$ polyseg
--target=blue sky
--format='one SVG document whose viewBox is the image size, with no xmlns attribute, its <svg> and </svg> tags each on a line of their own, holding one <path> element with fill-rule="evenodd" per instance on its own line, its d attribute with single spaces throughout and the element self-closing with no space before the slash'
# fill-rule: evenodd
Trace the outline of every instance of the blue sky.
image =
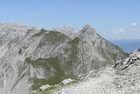
<svg viewBox="0 0 140 94">
<path fill-rule="evenodd" d="M 14 23 L 17 22 L 26 24 L 32 26 L 36 26 L 41 29 L 42 28 L 44 28 L 48 30 L 52 29 L 55 27 L 63 27 L 67 25 L 73 26 L 79 29 L 79 30 L 86 24 L 88 24 L 92 26 L 96 31 L 99 34 L 105 38 L 110 40 L 129 39 L 140 39 L 140 0 L 0 0 L 0 23 L 10 22 Z"/>
</svg>

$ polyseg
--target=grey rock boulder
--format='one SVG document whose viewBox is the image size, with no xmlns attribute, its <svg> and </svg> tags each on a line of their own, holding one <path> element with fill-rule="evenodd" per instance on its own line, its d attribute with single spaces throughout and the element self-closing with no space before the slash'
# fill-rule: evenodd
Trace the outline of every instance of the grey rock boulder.
<svg viewBox="0 0 140 94">
<path fill-rule="evenodd" d="M 51 86 L 48 85 L 44 85 L 39 88 L 40 91 L 43 91 Z"/>
<path fill-rule="evenodd" d="M 69 78 L 64 80 L 60 83 L 63 85 L 65 85 L 74 80 L 71 79 Z"/>
</svg>

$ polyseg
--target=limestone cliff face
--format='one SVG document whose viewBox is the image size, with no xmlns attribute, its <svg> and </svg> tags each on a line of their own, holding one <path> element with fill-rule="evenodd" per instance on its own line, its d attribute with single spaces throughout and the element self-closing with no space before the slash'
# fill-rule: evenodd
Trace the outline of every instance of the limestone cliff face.
<svg viewBox="0 0 140 94">
<path fill-rule="evenodd" d="M 21 92 L 21 94 L 25 94 L 28 91 L 39 88 L 42 85 L 46 83 L 50 84 L 54 84 L 58 83 L 64 79 L 69 77 L 72 78 L 76 78 L 78 75 L 86 73 L 91 70 L 97 69 L 101 67 L 106 67 L 104 66 L 115 64 L 115 61 L 120 60 L 128 56 L 128 53 L 127 53 L 123 50 L 117 46 L 114 45 L 104 39 L 99 35 L 98 35 L 92 27 L 88 25 L 84 26 L 82 30 L 71 37 L 68 36 L 62 33 L 54 31 L 48 31 L 43 29 L 39 30 L 35 27 L 31 27 L 26 25 L 15 23 L 16 24 L 9 23 L 4 24 L 0 25 L 0 32 L 2 32 L 2 35 L 0 37 L 0 78 L 0 93 L 5 94 L 17 94 L 17 92 Z"/>
</svg>

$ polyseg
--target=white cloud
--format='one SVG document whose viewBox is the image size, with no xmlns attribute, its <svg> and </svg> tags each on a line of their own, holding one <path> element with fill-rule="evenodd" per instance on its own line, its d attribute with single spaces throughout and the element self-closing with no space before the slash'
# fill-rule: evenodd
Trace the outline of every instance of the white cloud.
<svg viewBox="0 0 140 94">
<path fill-rule="evenodd" d="M 131 25 L 138 25 L 136 23 L 132 23 Z"/>
<path fill-rule="evenodd" d="M 112 33 L 118 34 L 118 32 L 116 28 L 110 31 Z"/>
<path fill-rule="evenodd" d="M 112 30 L 109 32 L 117 34 L 120 33 L 126 33 L 126 31 L 122 28 L 116 29 L 116 28 Z"/>
<path fill-rule="evenodd" d="M 123 33 L 127 33 L 126 32 L 123 28 L 119 28 L 118 31 Z"/>
<path fill-rule="evenodd" d="M 138 31 L 140 29 L 131 29 L 134 31 Z"/>
</svg>

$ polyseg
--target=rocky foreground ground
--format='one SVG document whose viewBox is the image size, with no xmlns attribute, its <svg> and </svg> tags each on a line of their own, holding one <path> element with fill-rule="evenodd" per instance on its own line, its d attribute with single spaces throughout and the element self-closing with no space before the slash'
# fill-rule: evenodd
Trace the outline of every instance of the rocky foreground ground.
<svg viewBox="0 0 140 94">
<path fill-rule="evenodd" d="M 128 70 L 128 72 L 124 71 L 122 72 L 118 72 L 116 76 L 116 70 L 115 70 L 112 68 L 107 68 L 104 70 L 99 72 L 99 74 L 94 77 L 90 77 L 85 79 L 85 81 L 77 83 L 78 84 L 73 84 L 69 86 L 63 87 L 62 89 L 58 90 L 55 91 L 55 90 L 50 93 L 51 94 L 139 94 L 140 92 L 140 73 L 138 71 L 140 68 L 140 66 L 139 66 L 136 68 L 134 68 L 135 64 L 132 69 Z M 134 69 L 136 70 L 133 70 Z"/>
</svg>

